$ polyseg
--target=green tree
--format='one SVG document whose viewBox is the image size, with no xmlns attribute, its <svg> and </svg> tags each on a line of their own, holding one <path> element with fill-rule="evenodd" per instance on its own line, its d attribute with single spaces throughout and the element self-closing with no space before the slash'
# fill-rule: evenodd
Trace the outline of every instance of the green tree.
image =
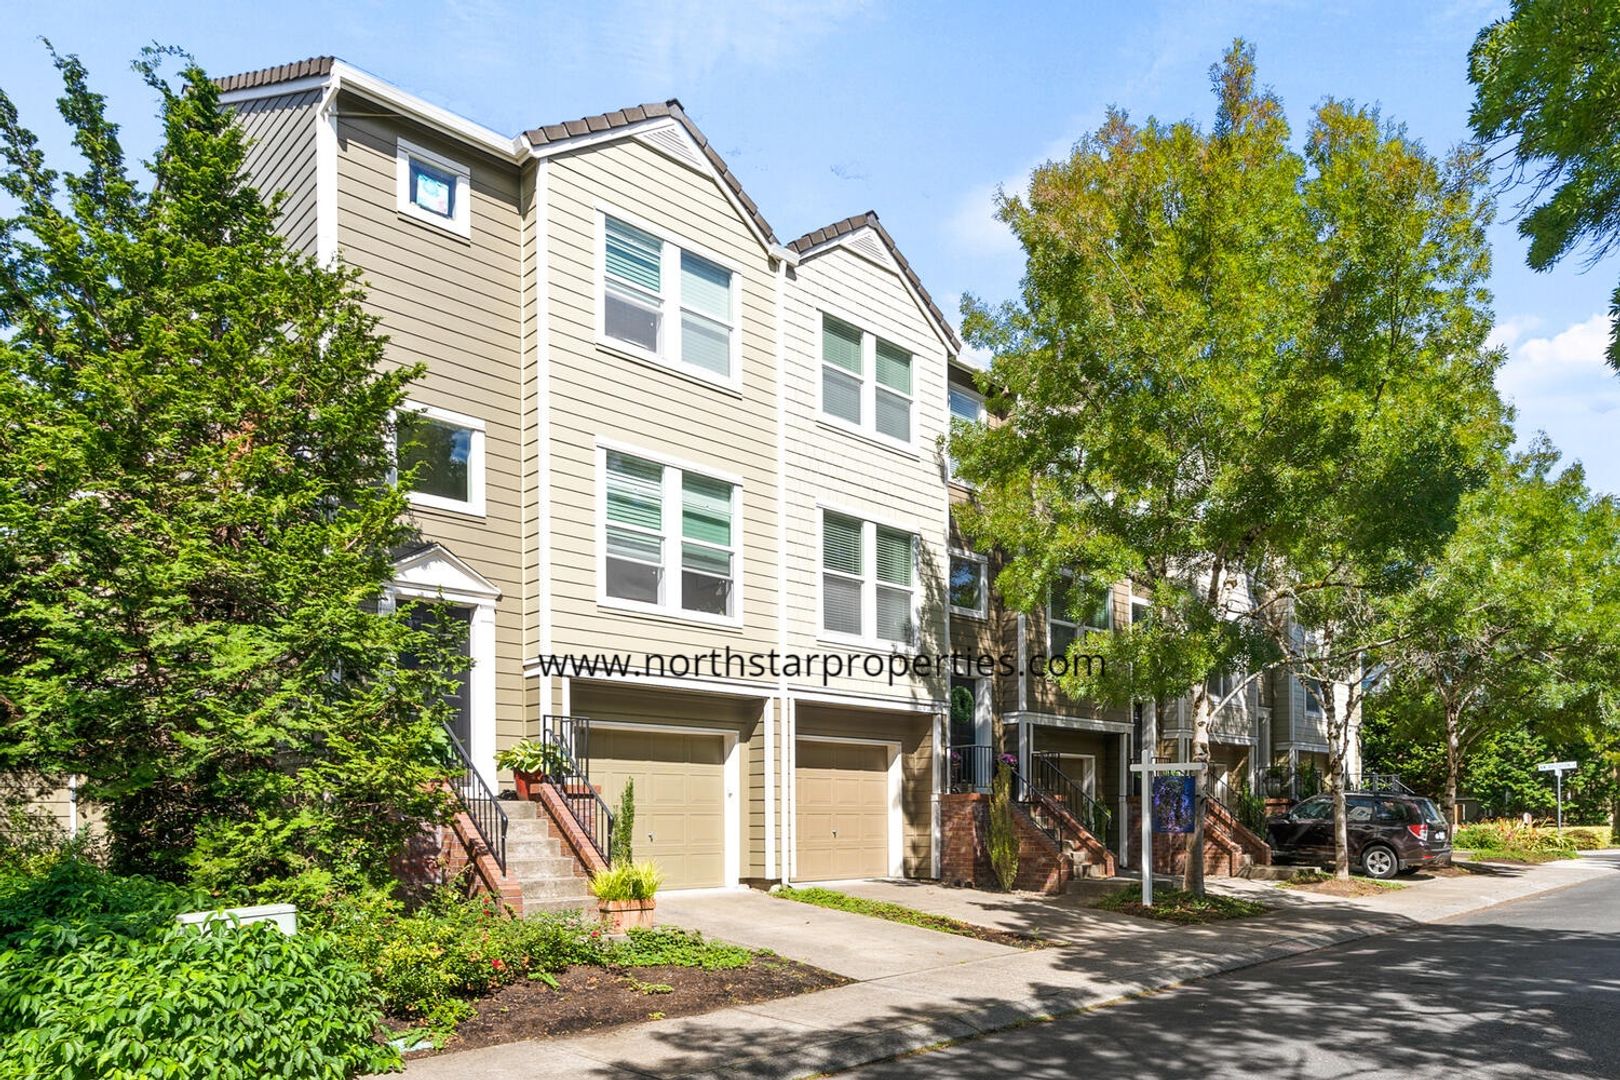
<svg viewBox="0 0 1620 1080">
<path fill-rule="evenodd" d="M 987 843 L 992 868 L 1002 889 L 1011 890 L 1015 885 L 1020 858 L 1020 848 L 1013 803 L 1014 770 L 1003 764 L 998 766 L 992 785 L 988 811 Z"/>
<path fill-rule="evenodd" d="M 1444 802 L 1453 822 L 1467 760 L 1489 738 L 1531 725 L 1559 742 L 1588 738 L 1601 746 L 1618 719 L 1612 687 L 1620 680 L 1620 640 L 1614 627 L 1620 615 L 1620 511 L 1611 497 L 1595 497 L 1587 488 L 1579 465 L 1555 472 L 1559 454 L 1544 439 L 1504 464 L 1490 484 L 1465 499 L 1458 529 L 1423 578 L 1391 608 L 1389 624 L 1400 640 L 1386 652 L 1393 703 L 1445 748 Z"/>
<path fill-rule="evenodd" d="M 1477 162 L 1465 156 L 1440 164 L 1371 112 L 1331 101 L 1317 110 L 1303 154 L 1293 149 L 1280 101 L 1257 85 L 1252 49 L 1237 42 L 1211 74 L 1218 106 L 1214 125 L 1133 123 L 1117 111 L 1067 159 L 1037 168 L 1026 196 L 1003 197 L 999 210 L 1027 252 L 1021 303 L 994 308 L 964 300 L 966 336 L 995 355 L 986 383 L 1007 423 L 952 431 L 952 454 L 979 497 L 962 515 L 967 531 L 1009 553 L 997 587 L 1020 609 L 1037 609 L 1069 570 L 1083 583 L 1068 593 L 1076 613 L 1096 604 L 1106 583 L 1124 579 L 1151 602 L 1151 619 L 1126 633 L 1091 636 L 1075 648 L 1105 655 L 1102 669 L 1075 667 L 1060 681 L 1070 694 L 1113 702 L 1191 699 L 1193 758 L 1207 761 L 1214 701 L 1207 676 L 1235 668 L 1249 671 L 1229 700 L 1271 663 L 1311 661 L 1341 676 L 1355 668 L 1369 598 L 1395 581 L 1382 567 L 1438 545 L 1483 448 L 1502 438 L 1483 292 L 1485 204 Z M 1291 620 L 1317 619 L 1319 650 L 1299 653 Z M 1189 860 L 1189 887 L 1200 888 L 1201 860 Z"/>
<path fill-rule="evenodd" d="M 1620 127 L 1614 120 L 1620 113 L 1620 6 L 1599 0 L 1513 0 L 1510 17 L 1495 21 L 1479 33 L 1469 55 L 1469 78 L 1476 91 L 1469 119 L 1478 140 L 1501 148 L 1511 164 L 1511 179 L 1530 190 L 1524 204 L 1538 203 L 1519 219 L 1518 232 L 1530 242 L 1526 261 L 1534 270 L 1545 271 L 1584 246 L 1594 262 L 1612 250 L 1620 235 Z M 1607 361 L 1620 371 L 1620 323 L 1612 327 Z M 1620 316 L 1620 290 L 1611 299 L 1611 313 Z"/>
<path fill-rule="evenodd" d="M 9 98 L 0 93 L 0 182 L 16 210 L 0 227 L 0 770 L 82 778 L 80 796 L 103 805 L 119 864 L 224 889 L 305 875 L 309 884 L 386 879 L 389 855 L 440 808 L 442 694 L 454 651 L 447 631 L 417 631 L 375 603 L 391 573 L 391 552 L 411 540 L 401 491 L 390 482 L 389 421 L 415 368 L 386 368 L 374 320 L 363 311 L 357 273 L 324 268 L 287 247 L 274 229 L 278 199 L 265 200 L 242 176 L 246 143 L 206 74 L 187 60 L 174 87 L 159 73 L 165 53 L 150 50 L 136 66 L 160 98 L 163 133 L 145 188 L 127 166 L 117 132 L 76 57 L 55 57 L 66 88 L 58 103 L 84 165 L 78 173 L 53 170 Z M 402 653 L 435 661 L 402 667 Z"/>
</svg>

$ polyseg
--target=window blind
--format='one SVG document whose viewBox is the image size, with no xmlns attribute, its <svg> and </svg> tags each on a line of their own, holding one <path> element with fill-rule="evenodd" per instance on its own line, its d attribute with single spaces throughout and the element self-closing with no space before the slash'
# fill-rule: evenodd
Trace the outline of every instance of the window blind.
<svg viewBox="0 0 1620 1080">
<path fill-rule="evenodd" d="M 609 274 L 655 293 L 661 290 L 661 241 L 645 231 L 609 217 L 606 222 L 606 267 Z"/>
</svg>

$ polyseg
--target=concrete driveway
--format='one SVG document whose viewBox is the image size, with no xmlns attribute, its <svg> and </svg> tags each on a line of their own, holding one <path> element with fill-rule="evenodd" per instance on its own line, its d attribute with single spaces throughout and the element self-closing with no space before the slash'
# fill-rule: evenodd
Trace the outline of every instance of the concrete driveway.
<svg viewBox="0 0 1620 1080">
<path fill-rule="evenodd" d="M 861 982 L 909 974 L 950 965 L 1015 955 L 1020 949 L 776 898 L 756 890 L 732 892 L 709 892 L 660 896 L 657 909 L 658 923 L 699 931 L 707 937 L 770 951 Z M 861 887 L 843 885 L 840 891 L 859 892 Z"/>
</svg>

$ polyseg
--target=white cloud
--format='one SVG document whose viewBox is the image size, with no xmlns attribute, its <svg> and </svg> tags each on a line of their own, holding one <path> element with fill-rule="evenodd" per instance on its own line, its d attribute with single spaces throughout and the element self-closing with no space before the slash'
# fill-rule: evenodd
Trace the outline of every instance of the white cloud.
<svg viewBox="0 0 1620 1080">
<path fill-rule="evenodd" d="M 1541 430 L 1570 458 L 1584 462 L 1590 483 L 1599 490 L 1620 491 L 1620 454 L 1616 454 L 1613 413 L 1620 409 L 1620 379 L 1604 360 L 1612 321 L 1607 314 L 1599 313 L 1550 335 L 1527 337 L 1541 322 L 1531 316 L 1505 319 L 1492 334 L 1492 341 L 1509 349 L 1509 358 L 1497 375 L 1498 389 L 1518 408 L 1517 428 L 1522 442 Z"/>
</svg>

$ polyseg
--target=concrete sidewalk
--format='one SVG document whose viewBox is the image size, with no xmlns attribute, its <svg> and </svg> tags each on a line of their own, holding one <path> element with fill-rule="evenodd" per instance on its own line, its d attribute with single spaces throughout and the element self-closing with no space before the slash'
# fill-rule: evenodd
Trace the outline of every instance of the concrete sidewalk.
<svg viewBox="0 0 1620 1080">
<path fill-rule="evenodd" d="M 963 945 L 911 940 L 913 935 L 933 933 L 843 913 L 810 909 L 760 895 L 734 894 L 672 902 L 685 919 L 659 908 L 667 920 L 824 967 L 859 980 L 851 985 L 771 1002 L 572 1037 L 524 1041 L 412 1061 L 408 1077 L 478 1080 L 567 1071 L 582 1076 L 704 1076 L 795 1077 L 848 1068 L 945 1041 L 968 1037 L 1346 941 L 1423 924 L 1620 871 L 1620 860 L 1592 858 L 1530 867 L 1501 867 L 1479 875 L 1424 880 L 1373 897 L 1347 900 L 1279 889 L 1269 883 L 1220 880 L 1220 888 L 1265 899 L 1276 911 L 1254 919 L 1197 927 L 1180 927 L 1085 909 L 1070 899 L 983 893 L 917 883 L 877 882 L 847 886 L 852 891 L 997 927 L 1045 934 L 1063 944 L 1027 952 L 960 939 Z M 780 920 L 803 922 L 794 932 L 770 941 L 767 924 Z M 891 935 L 898 948 L 891 959 L 872 956 Z"/>
</svg>

